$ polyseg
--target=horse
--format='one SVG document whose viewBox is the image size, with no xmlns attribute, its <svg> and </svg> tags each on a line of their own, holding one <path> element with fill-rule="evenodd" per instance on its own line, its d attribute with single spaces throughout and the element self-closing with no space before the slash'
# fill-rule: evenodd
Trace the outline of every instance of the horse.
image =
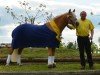
<svg viewBox="0 0 100 75">
<path fill-rule="evenodd" d="M 43 25 L 34 25 L 26 23 L 18 26 L 12 31 L 12 38 L 11 49 L 10 47 L 9 52 L 6 62 L 7 67 L 9 65 L 11 60 L 11 56 L 14 50 L 14 49 L 18 49 L 17 63 L 18 65 L 22 65 L 21 62 L 21 54 L 23 49 L 27 47 L 48 47 L 48 68 L 52 68 L 56 67 L 56 65 L 54 61 L 55 59 L 55 49 L 60 47 L 59 46 L 59 45 L 61 41 L 61 37 L 60 37 L 62 32 L 66 26 L 69 28 L 68 24 L 69 25 L 70 24 L 74 27 L 75 27 L 77 23 L 77 19 L 75 13 L 75 8 L 72 12 L 71 10 L 71 8 L 69 11 L 63 14 L 59 15 L 55 17 L 51 20 L 47 22 Z"/>
</svg>

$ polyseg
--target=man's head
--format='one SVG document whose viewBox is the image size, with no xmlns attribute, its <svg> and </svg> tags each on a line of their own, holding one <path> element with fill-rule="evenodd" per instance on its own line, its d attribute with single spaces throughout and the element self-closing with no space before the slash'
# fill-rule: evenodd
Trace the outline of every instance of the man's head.
<svg viewBox="0 0 100 75">
<path fill-rule="evenodd" d="M 80 14 L 82 20 L 85 20 L 87 15 L 88 14 L 84 11 L 83 10 Z"/>
</svg>

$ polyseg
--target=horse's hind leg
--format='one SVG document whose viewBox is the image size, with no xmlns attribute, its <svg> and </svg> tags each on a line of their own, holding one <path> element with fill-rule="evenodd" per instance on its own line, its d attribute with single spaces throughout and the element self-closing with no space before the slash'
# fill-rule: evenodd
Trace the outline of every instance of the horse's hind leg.
<svg viewBox="0 0 100 75">
<path fill-rule="evenodd" d="M 23 48 L 19 48 L 18 51 L 17 59 L 17 63 L 18 65 L 22 65 L 21 62 L 21 55 Z"/>
<path fill-rule="evenodd" d="M 55 48 L 48 48 L 48 68 L 52 68 L 56 67 L 55 62 L 54 64 L 55 54 Z"/>
<path fill-rule="evenodd" d="M 11 59 L 12 52 L 13 54 L 14 49 L 10 47 L 11 48 L 8 47 L 9 53 L 6 61 L 6 65 L 7 67 L 10 63 Z"/>
</svg>

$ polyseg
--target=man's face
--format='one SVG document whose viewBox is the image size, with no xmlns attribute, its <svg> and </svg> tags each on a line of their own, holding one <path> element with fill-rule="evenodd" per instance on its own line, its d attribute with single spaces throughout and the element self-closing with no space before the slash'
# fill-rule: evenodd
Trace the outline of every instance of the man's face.
<svg viewBox="0 0 100 75">
<path fill-rule="evenodd" d="M 85 11 L 82 11 L 80 14 L 81 18 L 84 19 L 85 19 L 87 15 Z"/>
</svg>

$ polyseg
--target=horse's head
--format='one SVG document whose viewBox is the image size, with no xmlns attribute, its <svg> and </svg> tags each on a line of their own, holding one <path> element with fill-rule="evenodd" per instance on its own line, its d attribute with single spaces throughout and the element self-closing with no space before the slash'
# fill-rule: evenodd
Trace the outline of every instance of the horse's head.
<svg viewBox="0 0 100 75">
<path fill-rule="evenodd" d="M 78 23 L 75 13 L 75 8 L 72 12 L 71 10 L 72 9 L 70 9 L 67 15 L 68 20 L 68 24 L 70 24 L 74 26 L 75 28 L 78 24 Z"/>
</svg>

